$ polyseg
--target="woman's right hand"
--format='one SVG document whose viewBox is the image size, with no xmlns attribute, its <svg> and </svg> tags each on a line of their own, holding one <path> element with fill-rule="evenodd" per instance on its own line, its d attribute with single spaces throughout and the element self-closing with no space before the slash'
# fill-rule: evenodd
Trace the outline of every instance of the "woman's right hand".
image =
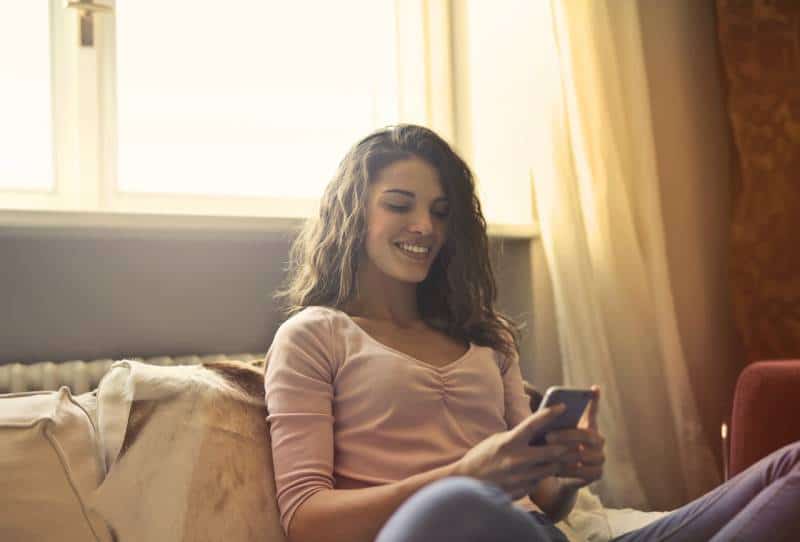
<svg viewBox="0 0 800 542">
<path fill-rule="evenodd" d="M 563 457 L 569 448 L 562 445 L 552 445 L 534 446 L 529 444 L 547 424 L 564 411 L 564 405 L 559 404 L 531 415 L 510 430 L 492 435 L 479 443 L 467 452 L 456 464 L 454 475 L 471 477 L 495 484 L 516 500 L 529 494 L 540 480 L 558 473 L 562 465 Z"/>
</svg>

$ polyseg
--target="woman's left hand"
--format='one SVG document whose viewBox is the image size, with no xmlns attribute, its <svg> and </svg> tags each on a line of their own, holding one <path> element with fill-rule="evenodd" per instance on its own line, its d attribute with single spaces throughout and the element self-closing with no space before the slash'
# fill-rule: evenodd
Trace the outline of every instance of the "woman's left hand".
<svg viewBox="0 0 800 542">
<path fill-rule="evenodd" d="M 598 432 L 597 414 L 599 405 L 600 389 L 596 385 L 591 387 L 594 394 L 586 413 L 575 429 L 567 429 L 549 432 L 546 438 L 547 444 L 559 444 L 566 445 L 569 450 L 564 456 L 563 469 L 556 475 L 560 480 L 562 486 L 571 489 L 577 489 L 602 478 L 605 459 L 604 448 L 605 438 Z"/>
</svg>

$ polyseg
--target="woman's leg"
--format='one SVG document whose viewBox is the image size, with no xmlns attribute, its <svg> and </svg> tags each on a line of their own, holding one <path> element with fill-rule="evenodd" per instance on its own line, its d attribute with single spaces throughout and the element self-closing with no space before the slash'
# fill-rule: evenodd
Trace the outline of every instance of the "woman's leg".
<svg viewBox="0 0 800 542">
<path fill-rule="evenodd" d="M 449 477 L 426 486 L 413 495 L 398 508 L 381 530 L 375 542 L 552 542 L 566 540 L 554 526 L 538 521 L 525 511 L 515 506 L 507 494 L 497 487 L 468 477 Z"/>
<path fill-rule="evenodd" d="M 775 542 L 800 539 L 800 440 L 782 448 L 763 459 L 709 493 L 647 526 L 616 538 L 613 542 L 651 542 L 655 541 L 686 542 L 770 541 Z"/>
</svg>

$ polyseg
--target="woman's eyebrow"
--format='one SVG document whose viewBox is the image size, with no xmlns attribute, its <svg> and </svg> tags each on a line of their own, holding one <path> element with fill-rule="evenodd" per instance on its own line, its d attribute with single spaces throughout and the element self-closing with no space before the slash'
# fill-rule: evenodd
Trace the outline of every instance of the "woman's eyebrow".
<svg viewBox="0 0 800 542">
<path fill-rule="evenodd" d="M 415 194 L 413 192 L 405 190 L 394 188 L 396 189 L 388 189 L 384 190 L 383 194 L 391 193 L 395 193 L 403 195 L 408 197 L 415 198 Z M 439 196 L 441 197 L 435 198 L 434 202 L 442 201 L 446 202 L 448 201 L 446 196 Z"/>
</svg>

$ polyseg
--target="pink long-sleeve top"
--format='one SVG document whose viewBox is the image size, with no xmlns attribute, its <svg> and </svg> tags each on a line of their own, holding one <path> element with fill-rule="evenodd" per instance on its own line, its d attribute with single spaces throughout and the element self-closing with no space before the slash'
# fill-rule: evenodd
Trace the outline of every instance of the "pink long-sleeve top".
<svg viewBox="0 0 800 542">
<path fill-rule="evenodd" d="M 365 332 L 346 313 L 326 307 L 309 307 L 291 317 L 278 329 L 267 355 L 265 389 L 279 511 L 285 533 L 298 507 L 317 491 L 335 488 L 337 477 L 345 477 L 371 485 L 395 482 L 456 461 L 481 440 L 512 427 L 531 414 L 528 396 L 524 392 L 518 361 L 507 358 L 491 348 L 471 344 L 463 356 L 441 367 L 430 365 L 380 343 Z M 526 509 L 536 509 L 527 497 L 515 503 Z"/>
</svg>

